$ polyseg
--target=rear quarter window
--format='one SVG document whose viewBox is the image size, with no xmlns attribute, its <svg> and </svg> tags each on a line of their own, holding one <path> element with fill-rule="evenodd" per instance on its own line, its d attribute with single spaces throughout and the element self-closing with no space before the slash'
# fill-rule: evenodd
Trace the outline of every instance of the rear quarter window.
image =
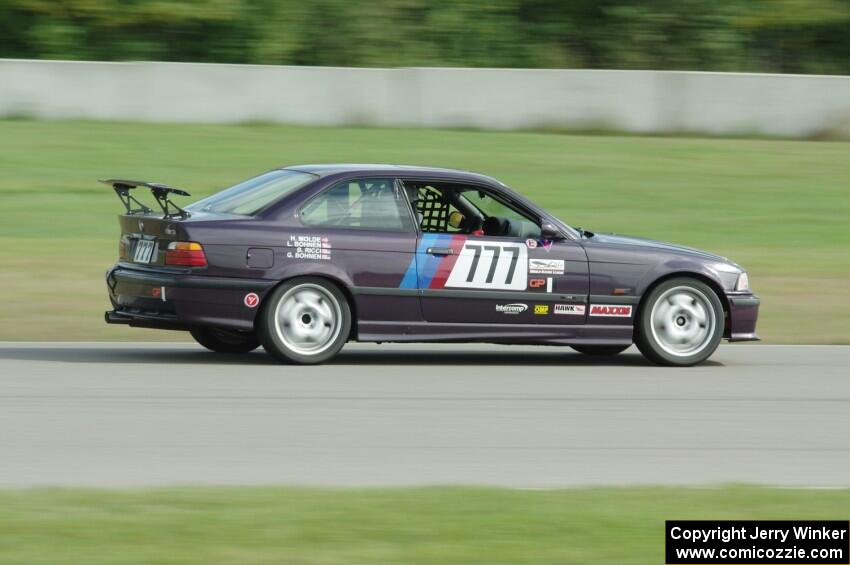
<svg viewBox="0 0 850 565">
<path fill-rule="evenodd" d="M 413 231 L 413 226 L 409 209 L 402 191 L 397 188 L 393 179 L 359 179 L 343 181 L 324 191 L 315 197 L 300 210 L 300 218 L 302 223 L 308 226 L 348 229 L 361 229 L 399 231 Z"/>
</svg>

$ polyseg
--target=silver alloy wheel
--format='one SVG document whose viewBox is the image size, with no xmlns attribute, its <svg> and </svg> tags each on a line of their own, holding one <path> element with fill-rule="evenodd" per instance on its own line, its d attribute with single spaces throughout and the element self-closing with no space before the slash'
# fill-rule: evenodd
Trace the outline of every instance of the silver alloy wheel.
<svg viewBox="0 0 850 565">
<path fill-rule="evenodd" d="M 698 289 L 687 286 L 677 286 L 667 290 L 654 302 L 650 317 L 652 335 L 659 347 L 669 354 L 678 357 L 688 357 L 698 353 L 708 346 L 714 333 L 716 323 L 715 312 L 709 299 Z"/>
<path fill-rule="evenodd" d="M 341 328 L 342 313 L 338 300 L 326 289 L 316 284 L 306 283 L 295 286 L 287 291 L 279 301 L 275 309 L 274 318 L 275 330 L 280 340 L 293 352 L 303 356 L 317 355 L 329 348 L 338 338 Z"/>
</svg>

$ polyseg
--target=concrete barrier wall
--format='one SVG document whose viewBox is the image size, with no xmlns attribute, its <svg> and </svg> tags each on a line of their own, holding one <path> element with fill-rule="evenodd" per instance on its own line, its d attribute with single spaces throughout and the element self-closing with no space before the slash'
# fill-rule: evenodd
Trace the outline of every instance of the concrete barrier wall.
<svg viewBox="0 0 850 565">
<path fill-rule="evenodd" d="M 827 133 L 850 137 L 850 77 L 656 71 L 419 68 L 382 69 L 266 66 L 145 62 L 120 63 L 0 60 L 0 116 L 22 116 L 47 119 L 83 119 L 234 123 L 256 121 L 314 125 L 362 125 L 432 127 L 469 127 L 486 129 L 585 128 L 650 133 L 758 134 L 802 137 Z"/>
</svg>

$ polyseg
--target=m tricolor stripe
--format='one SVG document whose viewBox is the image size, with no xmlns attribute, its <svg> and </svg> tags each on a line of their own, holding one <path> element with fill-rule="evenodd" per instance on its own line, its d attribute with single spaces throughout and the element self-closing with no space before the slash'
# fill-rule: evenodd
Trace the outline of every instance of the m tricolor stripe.
<svg viewBox="0 0 850 565">
<path fill-rule="evenodd" d="M 448 246 L 452 249 L 453 253 L 443 257 L 439 264 L 436 272 L 431 280 L 428 284 L 428 288 L 435 289 L 445 288 L 445 284 L 456 262 L 459 255 L 463 248 L 466 237 L 459 235 L 453 235 Z"/>
<path fill-rule="evenodd" d="M 440 234 L 422 234 L 415 254 L 407 268 L 398 288 L 426 288 L 437 289 L 444 288 L 446 282 L 463 247 L 466 237 L 462 235 Z M 426 251 L 430 248 L 451 248 L 453 253 L 445 256 L 431 255 Z"/>
</svg>

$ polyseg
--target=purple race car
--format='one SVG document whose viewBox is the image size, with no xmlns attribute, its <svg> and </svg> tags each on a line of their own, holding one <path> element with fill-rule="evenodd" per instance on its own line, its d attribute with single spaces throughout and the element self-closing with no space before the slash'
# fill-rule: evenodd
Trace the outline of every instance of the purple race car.
<svg viewBox="0 0 850 565">
<path fill-rule="evenodd" d="M 319 363 L 334 357 L 348 340 L 368 342 L 479 342 L 566 345 L 589 355 L 615 355 L 634 343 L 654 363 L 691 366 L 710 357 L 723 337 L 732 341 L 755 340 L 759 299 L 749 290 L 747 273 L 732 261 L 700 251 L 653 241 L 574 229 L 491 177 L 464 171 L 423 167 L 336 164 L 295 166 L 269 171 L 181 209 L 172 196 L 189 194 L 161 184 L 107 179 L 127 208 L 122 216 L 119 261 L 105 275 L 114 310 L 106 312 L 106 322 L 139 327 L 186 330 L 203 346 L 218 352 L 248 352 L 261 345 L 277 359 L 299 363 Z M 149 188 L 163 212 L 155 214 L 132 195 L 138 187 Z"/>
</svg>

